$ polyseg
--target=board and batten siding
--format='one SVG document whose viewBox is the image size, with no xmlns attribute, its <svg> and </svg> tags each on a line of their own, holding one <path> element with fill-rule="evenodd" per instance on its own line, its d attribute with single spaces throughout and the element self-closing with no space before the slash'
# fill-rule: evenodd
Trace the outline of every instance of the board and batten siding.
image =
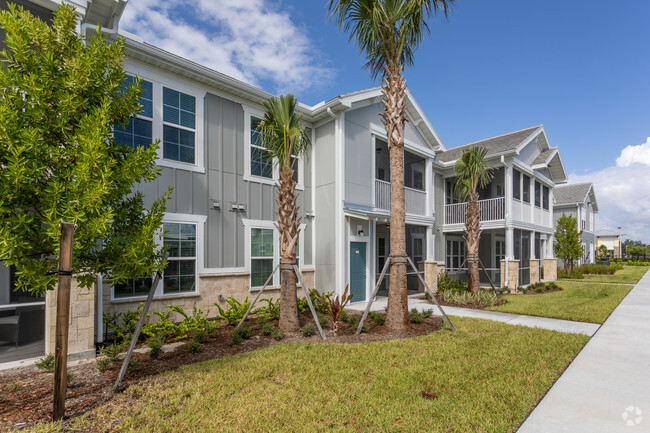
<svg viewBox="0 0 650 433">
<path fill-rule="evenodd" d="M 176 168 L 162 167 L 161 175 L 155 182 L 137 185 L 137 190 L 144 193 L 146 204 L 150 205 L 155 197 L 160 197 L 170 186 L 174 188 L 171 198 L 167 204 L 167 213 L 206 215 L 207 221 L 204 233 L 205 255 L 202 266 L 209 269 L 245 267 L 245 234 L 242 219 L 274 221 L 276 207 L 275 200 L 276 190 L 274 185 L 244 180 L 246 144 L 244 126 L 244 110 L 240 104 L 207 92 L 204 102 L 204 148 L 205 174 Z M 312 265 L 312 221 L 304 217 L 305 211 L 312 211 L 311 162 L 307 154 L 304 164 L 304 190 L 297 190 L 299 196 L 297 203 L 300 208 L 299 216 L 303 216 L 302 223 L 306 224 L 303 240 L 304 265 Z M 246 211 L 230 211 L 232 203 L 245 206 Z M 220 201 L 220 209 L 214 208 L 212 203 Z"/>
</svg>

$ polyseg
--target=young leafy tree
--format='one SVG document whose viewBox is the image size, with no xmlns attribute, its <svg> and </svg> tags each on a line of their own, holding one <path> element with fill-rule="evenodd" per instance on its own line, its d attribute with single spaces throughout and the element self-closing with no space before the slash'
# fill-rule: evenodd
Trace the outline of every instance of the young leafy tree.
<svg viewBox="0 0 650 433">
<path fill-rule="evenodd" d="M 387 318 L 386 326 L 391 329 L 402 329 L 408 326 L 407 274 L 405 228 L 404 167 L 404 136 L 406 84 L 403 73 L 404 66 L 413 66 L 415 52 L 425 33 L 429 31 L 427 20 L 441 8 L 447 16 L 448 9 L 456 0 L 330 0 L 328 8 L 331 16 L 336 16 L 336 21 L 356 44 L 367 60 L 365 67 L 370 69 L 373 80 L 380 74 L 384 109 L 381 116 L 387 133 L 390 163 L 390 251 L 391 259 Z"/>
<path fill-rule="evenodd" d="M 563 214 L 558 220 L 556 230 L 554 236 L 554 252 L 557 257 L 563 260 L 565 269 L 567 275 L 571 275 L 574 261 L 580 259 L 583 254 L 583 248 L 581 242 L 582 230 L 578 231 L 577 219 L 570 215 Z"/>
<path fill-rule="evenodd" d="M 111 126 L 117 122 L 127 122 L 139 109 L 140 85 L 126 86 L 123 67 L 123 40 L 108 44 L 98 33 L 85 43 L 76 32 L 77 18 L 72 7 L 64 4 L 55 13 L 51 26 L 13 5 L 0 14 L 0 24 L 6 33 L 5 48 L 0 54 L 0 190 L 0 256 L 5 265 L 16 265 L 17 289 L 41 293 L 55 287 L 61 221 L 76 223 L 73 250 L 73 274 L 82 286 L 90 288 L 98 272 L 117 282 L 136 276 L 150 275 L 162 265 L 162 253 L 156 247 L 154 235 L 159 232 L 168 192 L 146 210 L 141 195 L 133 192 L 133 183 L 153 180 L 157 177 L 156 156 L 157 143 L 136 150 L 114 143 Z"/>
<path fill-rule="evenodd" d="M 280 235 L 281 257 L 280 263 L 281 269 L 281 283 L 279 328 L 286 332 L 295 332 L 299 330 L 298 312 L 296 292 L 296 276 L 291 266 L 296 263 L 296 243 L 291 241 L 299 234 L 301 218 L 296 217 L 299 207 L 295 205 L 298 195 L 295 190 L 296 184 L 294 177 L 294 162 L 307 151 L 310 145 L 310 139 L 305 127 L 300 125 L 301 116 L 295 111 L 296 105 L 296 97 L 289 95 L 282 95 L 278 98 L 271 98 L 264 102 L 265 114 L 258 127 L 260 131 L 259 138 L 261 145 L 265 147 L 279 169 L 279 179 L 276 185 L 278 194 L 276 200 L 278 208 L 276 212 L 277 218 L 276 226 Z"/>
<path fill-rule="evenodd" d="M 460 200 L 467 200 L 465 231 L 464 237 L 467 250 L 468 276 L 468 289 L 474 294 L 478 293 L 480 286 L 478 257 L 481 232 L 480 227 L 480 209 L 478 203 L 479 195 L 477 191 L 478 186 L 485 188 L 493 178 L 492 169 L 485 165 L 484 160 L 487 151 L 486 147 L 473 147 L 464 151 L 461 156 L 456 162 L 454 168 L 457 178 L 454 191 Z"/>
<path fill-rule="evenodd" d="M 599 248 L 598 247 L 599 254 L 603 257 L 607 256 L 608 254 L 608 250 L 606 245 L 602 244 L 601 244 Z"/>
</svg>

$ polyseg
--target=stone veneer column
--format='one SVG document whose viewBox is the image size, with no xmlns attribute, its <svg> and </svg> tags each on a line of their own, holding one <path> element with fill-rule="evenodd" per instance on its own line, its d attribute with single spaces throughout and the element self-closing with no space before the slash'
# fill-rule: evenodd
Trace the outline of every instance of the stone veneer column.
<svg viewBox="0 0 650 433">
<path fill-rule="evenodd" d="M 511 259 L 507 260 L 507 262 L 504 258 L 501 262 L 501 286 L 506 287 L 512 290 L 516 290 L 519 285 L 519 260 Z M 507 272 L 508 282 L 507 286 L 504 285 L 506 274 L 506 270 Z M 507 263 L 507 271 L 506 268 L 506 261 Z"/>
<path fill-rule="evenodd" d="M 557 280 L 557 259 L 551 258 L 543 259 L 543 279 L 549 281 L 553 281 Z"/>
<path fill-rule="evenodd" d="M 538 259 L 530 259 L 530 284 L 534 284 L 540 281 L 540 260 Z"/>
<path fill-rule="evenodd" d="M 89 289 L 81 288 L 78 283 L 73 277 L 70 296 L 70 311 L 68 355 L 74 358 L 78 359 L 94 357 L 95 353 L 95 292 L 93 288 Z M 56 296 L 58 292 L 58 287 L 52 291 L 48 291 L 46 295 L 46 326 L 47 328 L 45 353 L 54 353 L 55 349 L 56 321 Z"/>
<path fill-rule="evenodd" d="M 436 294 L 438 290 L 437 279 L 440 274 L 445 271 L 445 267 L 444 263 L 440 263 L 432 261 L 425 261 L 424 277 L 425 281 L 431 290 Z"/>
</svg>

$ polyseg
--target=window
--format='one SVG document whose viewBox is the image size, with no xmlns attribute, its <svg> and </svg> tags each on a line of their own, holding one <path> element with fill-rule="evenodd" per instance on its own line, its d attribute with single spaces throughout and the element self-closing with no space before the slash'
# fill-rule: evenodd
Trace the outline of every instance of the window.
<svg viewBox="0 0 650 433">
<path fill-rule="evenodd" d="M 251 287 L 262 287 L 270 275 L 273 270 L 274 261 L 273 234 L 273 229 L 269 229 L 251 228 Z"/>
<path fill-rule="evenodd" d="M 549 210 L 549 189 L 547 186 L 543 186 L 543 209 L 548 210 Z"/>
<path fill-rule="evenodd" d="M 463 240 L 447 240 L 447 264 L 446 262 L 447 269 L 452 269 L 457 270 L 463 263 L 465 259 L 465 244 Z"/>
<path fill-rule="evenodd" d="M 520 175 L 519 171 L 515 170 L 513 170 L 513 198 L 517 200 L 520 200 L 521 196 L 521 186 Z"/>
<path fill-rule="evenodd" d="M 268 150 L 264 147 L 260 137 L 260 132 L 258 126 L 262 119 L 251 115 L 250 120 L 250 175 L 271 179 L 273 178 L 273 171 L 272 160 Z"/>
<path fill-rule="evenodd" d="M 530 178 L 529 176 L 524 174 L 523 176 L 523 180 L 522 197 L 524 202 L 526 203 L 530 203 Z"/>
<path fill-rule="evenodd" d="M 534 197 L 535 206 L 540 207 L 541 207 L 541 184 L 537 181 L 535 181 L 534 187 L 534 191 L 535 199 Z"/>
<path fill-rule="evenodd" d="M 505 241 L 503 240 L 496 240 L 495 243 L 495 256 L 496 262 L 495 266 L 496 268 L 500 268 L 501 259 L 502 260 L 506 259 L 505 258 Z"/>
<path fill-rule="evenodd" d="M 455 188 L 455 179 L 453 180 L 447 180 L 446 183 L 446 204 L 451 204 L 458 203 L 459 201 L 456 195 L 454 190 Z"/>
<path fill-rule="evenodd" d="M 142 91 L 139 102 L 142 107 L 141 111 L 126 124 L 117 123 L 114 127 L 114 138 L 115 142 L 135 149 L 141 146 L 147 148 L 153 141 L 152 127 L 153 123 L 153 83 L 142 79 L 141 83 Z M 125 78 L 125 87 L 135 82 L 135 77 L 128 75 Z"/>
<path fill-rule="evenodd" d="M 142 278 L 132 279 L 122 284 L 116 284 L 114 287 L 114 298 L 142 297 L 147 296 L 150 290 L 154 280 L 150 277 L 144 277 Z"/>
<path fill-rule="evenodd" d="M 195 159 L 196 97 L 165 87 L 163 88 L 163 158 L 184 163 L 195 164 Z"/>
<path fill-rule="evenodd" d="M 164 223 L 164 227 L 165 233 L 163 241 L 169 252 L 168 264 L 163 273 L 163 290 L 164 294 L 189 292 L 196 292 L 197 266 L 196 242 L 197 240 L 195 224 L 170 223 Z"/>
<path fill-rule="evenodd" d="M 535 258 L 537 259 L 541 259 L 541 234 L 539 233 L 535 233 L 534 243 L 535 253 Z"/>
</svg>

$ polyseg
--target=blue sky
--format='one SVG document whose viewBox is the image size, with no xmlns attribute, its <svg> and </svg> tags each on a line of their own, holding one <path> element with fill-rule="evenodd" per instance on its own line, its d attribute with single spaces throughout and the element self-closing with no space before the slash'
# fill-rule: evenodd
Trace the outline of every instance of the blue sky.
<svg viewBox="0 0 650 433">
<path fill-rule="evenodd" d="M 647 29 L 650 2 L 641 0 L 610 2 L 599 0 L 549 0 L 541 2 L 514 0 L 458 0 L 446 21 L 441 15 L 430 22 L 431 32 L 417 52 L 415 66 L 406 70 L 407 85 L 448 148 L 534 125 L 544 124 L 552 146 L 558 146 L 571 181 L 593 181 L 601 210 L 597 224 L 602 229 L 620 227 L 633 238 L 650 241 L 650 142 L 645 142 L 650 133 L 650 33 Z M 181 0 L 142 0 L 129 2 L 121 26 L 149 42 L 277 94 L 291 92 L 309 106 L 344 93 L 378 85 L 362 67 L 365 61 L 343 33 L 326 16 L 327 1 L 269 0 L 197 0 L 191 12 Z"/>
</svg>

